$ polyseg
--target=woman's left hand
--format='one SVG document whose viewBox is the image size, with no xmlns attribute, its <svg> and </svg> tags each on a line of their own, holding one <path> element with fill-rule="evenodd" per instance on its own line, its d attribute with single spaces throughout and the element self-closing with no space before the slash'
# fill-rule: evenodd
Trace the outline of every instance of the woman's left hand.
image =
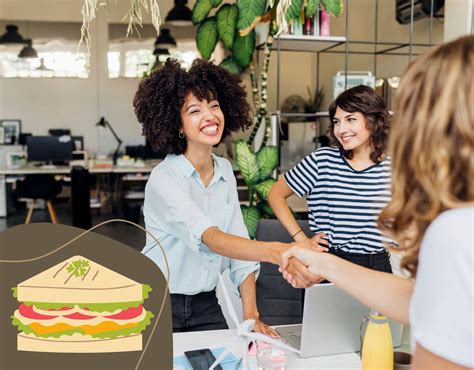
<svg viewBox="0 0 474 370">
<path fill-rule="evenodd" d="M 255 324 L 253 328 L 253 331 L 257 332 L 270 336 L 274 337 L 279 335 L 274 329 L 264 323 L 258 318 L 252 318 L 255 320 Z"/>
</svg>

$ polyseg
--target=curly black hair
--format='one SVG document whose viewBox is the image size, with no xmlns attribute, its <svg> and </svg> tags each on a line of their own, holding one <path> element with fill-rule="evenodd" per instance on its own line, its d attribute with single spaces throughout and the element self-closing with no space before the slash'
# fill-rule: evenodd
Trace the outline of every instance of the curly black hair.
<svg viewBox="0 0 474 370">
<path fill-rule="evenodd" d="M 383 98 L 372 88 L 364 85 L 359 85 L 343 92 L 332 102 L 329 108 L 330 125 L 329 132 L 329 136 L 332 144 L 342 149 L 344 156 L 349 159 L 353 159 L 353 152 L 343 150 L 342 146 L 334 135 L 334 124 L 333 120 L 338 106 L 342 110 L 350 113 L 359 112 L 363 114 L 367 123 L 367 127 L 371 134 L 369 143 L 371 148 L 370 158 L 373 162 L 378 164 L 383 160 L 386 153 L 388 142 L 390 126 L 390 116 Z"/>
<path fill-rule="evenodd" d="M 239 76 L 232 74 L 225 69 L 203 59 L 195 59 L 189 71 L 185 71 L 176 60 L 169 58 L 163 67 L 141 82 L 133 100 L 133 104 L 136 116 L 142 127 L 142 132 L 154 150 L 158 152 L 170 154 L 183 154 L 186 148 L 187 140 L 179 137 L 179 131 L 182 126 L 180 115 L 187 95 L 191 93 L 201 100 L 218 100 L 225 119 L 225 126 L 222 139 L 231 132 L 247 129 L 252 122 L 250 115 L 250 107 L 246 99 L 247 95 L 245 89 L 240 85 L 242 81 Z"/>
</svg>

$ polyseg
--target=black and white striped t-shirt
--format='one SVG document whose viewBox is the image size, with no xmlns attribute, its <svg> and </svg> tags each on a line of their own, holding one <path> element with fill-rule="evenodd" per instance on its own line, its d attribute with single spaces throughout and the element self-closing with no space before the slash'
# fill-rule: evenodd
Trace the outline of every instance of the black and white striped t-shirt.
<svg viewBox="0 0 474 370">
<path fill-rule="evenodd" d="M 308 215 L 310 228 L 314 233 L 325 232 L 328 236 L 330 247 L 346 252 L 368 254 L 378 253 L 384 250 L 383 242 L 392 242 L 389 238 L 383 236 L 377 227 L 376 221 L 380 212 L 391 198 L 390 170 L 390 158 L 386 159 L 379 164 L 374 165 L 361 171 L 354 170 L 343 156 L 342 152 L 338 148 L 323 147 L 310 154 L 284 175 L 285 180 L 294 193 L 301 197 L 306 196 L 308 205 Z"/>
</svg>

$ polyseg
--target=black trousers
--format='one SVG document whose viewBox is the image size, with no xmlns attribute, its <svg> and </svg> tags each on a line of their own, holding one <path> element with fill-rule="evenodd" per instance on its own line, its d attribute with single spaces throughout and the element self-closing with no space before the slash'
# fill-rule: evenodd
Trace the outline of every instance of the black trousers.
<svg viewBox="0 0 474 370">
<path fill-rule="evenodd" d="M 215 290 L 208 292 L 203 292 L 195 295 L 171 294 L 172 315 L 173 325 L 173 332 L 184 332 L 210 330 L 229 329 L 217 299 Z"/>
<path fill-rule="evenodd" d="M 359 265 L 365 267 L 378 271 L 392 273 L 392 269 L 390 263 L 390 257 L 389 253 L 385 251 L 380 253 L 372 254 L 363 254 L 351 253 L 340 251 L 330 248 L 329 253 L 333 254 L 348 261 Z"/>
</svg>

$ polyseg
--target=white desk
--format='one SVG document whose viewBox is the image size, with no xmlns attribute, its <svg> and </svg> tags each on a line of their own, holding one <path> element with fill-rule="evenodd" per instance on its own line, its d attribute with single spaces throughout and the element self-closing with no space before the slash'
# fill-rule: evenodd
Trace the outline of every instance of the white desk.
<svg viewBox="0 0 474 370">
<path fill-rule="evenodd" d="M 216 348 L 225 347 L 230 344 L 236 333 L 236 329 L 225 330 L 207 331 L 184 333 L 177 333 L 173 334 L 173 346 L 174 356 L 182 355 L 185 351 L 206 348 Z M 324 356 L 302 359 L 293 353 L 288 353 L 287 360 L 286 369 L 309 369 L 313 370 L 320 369 L 329 369 L 333 370 L 342 369 L 361 369 L 360 357 L 355 353 L 328 356 Z M 249 364 L 252 369 L 256 369 L 256 356 L 249 356 Z"/>
</svg>

